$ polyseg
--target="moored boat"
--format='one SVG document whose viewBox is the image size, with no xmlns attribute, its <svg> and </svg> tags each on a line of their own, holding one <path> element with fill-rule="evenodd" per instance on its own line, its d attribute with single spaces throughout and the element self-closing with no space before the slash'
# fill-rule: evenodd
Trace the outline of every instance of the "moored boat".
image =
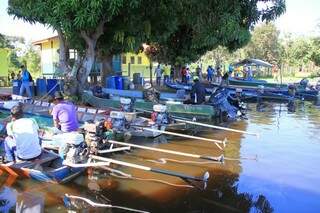
<svg viewBox="0 0 320 213">
<path fill-rule="evenodd" d="M 0 164 L 0 169 L 7 172 L 11 175 L 24 178 L 30 178 L 39 181 L 43 182 L 58 183 L 65 183 L 71 180 L 79 175 L 85 171 L 85 168 L 74 168 L 67 166 L 63 165 L 63 161 L 60 156 L 50 151 L 44 150 L 38 159 L 31 161 L 22 161 L 14 163 Z"/>
</svg>

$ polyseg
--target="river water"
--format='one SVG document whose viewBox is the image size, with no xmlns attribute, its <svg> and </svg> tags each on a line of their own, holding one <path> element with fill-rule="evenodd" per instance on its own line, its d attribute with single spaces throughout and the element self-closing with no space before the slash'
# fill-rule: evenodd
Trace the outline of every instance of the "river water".
<svg viewBox="0 0 320 213">
<path fill-rule="evenodd" d="M 224 153 L 226 160 L 224 164 L 214 163 L 201 164 L 193 162 L 185 163 L 180 161 L 197 161 L 197 159 L 175 156 L 136 149 L 128 153 L 113 155 L 113 158 L 157 168 L 171 170 L 195 176 L 201 176 L 207 171 L 211 174 L 207 188 L 202 191 L 196 188 L 188 188 L 182 185 L 188 184 L 178 178 L 120 167 L 116 168 L 130 174 L 137 179 L 127 179 L 111 176 L 103 171 L 95 171 L 89 175 L 84 175 L 65 185 L 44 184 L 25 179 L 12 179 L 4 172 L 0 177 L 2 188 L 0 195 L 0 205 L 0 211 L 5 206 L 14 205 L 16 195 L 21 201 L 21 196 L 26 193 L 30 193 L 34 196 L 43 199 L 46 212 L 67 212 L 62 199 L 64 194 L 79 195 L 104 204 L 110 200 L 112 204 L 130 207 L 152 212 L 277 212 L 320 212 L 320 133 L 320 109 L 308 103 L 299 103 L 295 113 L 288 112 L 285 104 L 274 103 L 268 105 L 262 110 L 257 111 L 255 104 L 249 104 L 248 109 L 248 119 L 225 124 L 226 126 L 260 134 L 259 139 L 256 136 L 215 130 L 205 130 L 199 136 L 221 139 L 228 138 L 228 143 L 224 151 L 220 151 L 213 143 L 186 139 L 170 138 L 159 138 L 155 141 L 145 140 L 134 140 L 133 143 L 146 144 L 151 146 L 204 155 L 217 156 Z M 154 161 L 160 158 L 166 158 L 166 165 Z M 174 186 L 154 181 L 154 179 L 165 181 L 176 185 Z M 1 201 L 4 197 L 8 200 Z M 102 213 L 106 210 L 99 209 Z"/>
</svg>

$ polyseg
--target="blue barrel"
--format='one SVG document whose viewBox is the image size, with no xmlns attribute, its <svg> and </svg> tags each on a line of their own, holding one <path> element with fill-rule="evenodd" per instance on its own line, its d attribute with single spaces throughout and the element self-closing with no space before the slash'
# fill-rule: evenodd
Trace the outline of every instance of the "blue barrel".
<svg viewBox="0 0 320 213">
<path fill-rule="evenodd" d="M 44 96 L 47 92 L 47 84 L 45 79 L 38 78 L 36 81 L 36 92 L 37 96 Z"/>
<path fill-rule="evenodd" d="M 115 80 L 116 89 L 121 90 L 123 90 L 123 80 L 122 76 L 117 76 L 116 75 Z"/>
<path fill-rule="evenodd" d="M 109 76 L 111 77 L 106 77 L 106 88 L 115 89 L 116 89 L 116 85 L 115 78 L 114 76 Z"/>
<path fill-rule="evenodd" d="M 60 90 L 59 88 L 59 84 L 57 79 L 47 79 L 47 84 L 46 86 L 47 90 L 46 90 L 49 95 L 54 95 L 55 92 Z"/>
<path fill-rule="evenodd" d="M 13 80 L 12 83 L 12 93 L 15 95 L 19 95 L 21 85 L 21 81 L 19 80 Z"/>
</svg>

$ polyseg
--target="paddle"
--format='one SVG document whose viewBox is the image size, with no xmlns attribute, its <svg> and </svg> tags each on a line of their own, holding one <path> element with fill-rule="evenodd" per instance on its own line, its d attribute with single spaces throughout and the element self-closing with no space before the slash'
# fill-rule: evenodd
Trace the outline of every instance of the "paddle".
<svg viewBox="0 0 320 213">
<path fill-rule="evenodd" d="M 80 200 L 87 203 L 88 204 L 92 207 L 97 208 L 114 208 L 123 210 L 136 212 L 143 213 L 148 213 L 150 212 L 131 208 L 120 206 L 119 206 L 108 204 L 103 204 L 94 202 L 89 199 L 83 197 L 70 195 L 66 194 L 65 195 L 63 199 L 64 203 L 67 208 L 71 208 L 73 206 L 73 202 L 70 201 L 73 200 Z"/>
<path fill-rule="evenodd" d="M 223 148 L 218 144 L 223 144 L 223 147 L 227 146 L 226 145 L 227 140 L 226 137 L 223 141 L 219 140 L 212 139 L 200 137 L 187 135 L 178 133 L 172 132 L 161 130 L 154 129 L 150 128 L 140 127 L 142 130 L 146 130 L 160 133 L 165 134 L 176 136 L 187 138 L 193 139 L 206 141 L 213 142 L 214 142 L 217 147 L 221 150 L 223 150 Z"/>
<path fill-rule="evenodd" d="M 181 173 L 168 170 L 154 168 L 136 164 L 126 162 L 113 159 L 109 158 L 102 157 L 94 155 L 90 155 L 89 158 L 96 160 L 98 160 L 108 162 L 115 164 L 124 166 L 152 172 L 172 176 L 178 177 L 200 189 L 203 190 L 207 187 L 207 182 L 210 176 L 208 172 L 205 172 L 203 176 L 202 177 L 198 177 L 184 174 Z M 203 184 L 201 187 L 198 183 L 197 183 L 196 182 Z"/>
<path fill-rule="evenodd" d="M 193 158 L 209 160 L 223 163 L 224 161 L 224 156 L 222 155 L 217 157 L 200 155 L 187 153 L 183 152 L 176 151 L 164 149 L 157 148 L 146 146 L 139 145 L 122 142 L 111 140 L 106 140 L 104 141 L 113 144 L 115 144 L 125 146 L 133 147 L 142 149 L 166 153 L 176 155 L 184 156 Z"/>
<path fill-rule="evenodd" d="M 229 128 L 213 125 L 206 124 L 192 121 L 185 120 L 179 119 L 174 119 L 177 121 L 184 122 L 190 124 L 197 125 L 205 127 L 213 128 L 218 129 L 229 131 L 241 133 L 252 135 L 256 135 L 255 136 L 259 137 L 259 134 L 258 133 L 254 133 L 240 130 Z"/>
</svg>

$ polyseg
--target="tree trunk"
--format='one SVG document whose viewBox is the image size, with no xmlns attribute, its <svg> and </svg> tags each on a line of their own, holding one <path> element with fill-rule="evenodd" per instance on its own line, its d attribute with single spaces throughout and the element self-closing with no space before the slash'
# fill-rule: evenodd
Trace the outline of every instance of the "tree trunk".
<svg viewBox="0 0 320 213">
<path fill-rule="evenodd" d="M 110 76 L 115 74 L 112 69 L 112 62 L 113 56 L 111 55 L 106 55 L 108 56 L 104 56 L 101 61 L 102 65 L 101 72 L 100 70 L 101 82 L 102 86 L 105 86 L 106 84 L 106 77 Z"/>
<path fill-rule="evenodd" d="M 69 49 L 67 45 L 65 37 L 61 29 L 57 29 L 59 40 L 59 67 L 61 72 L 62 70 L 62 73 L 66 74 L 70 73 L 71 68 L 70 67 L 68 63 L 69 63 Z"/>
</svg>

